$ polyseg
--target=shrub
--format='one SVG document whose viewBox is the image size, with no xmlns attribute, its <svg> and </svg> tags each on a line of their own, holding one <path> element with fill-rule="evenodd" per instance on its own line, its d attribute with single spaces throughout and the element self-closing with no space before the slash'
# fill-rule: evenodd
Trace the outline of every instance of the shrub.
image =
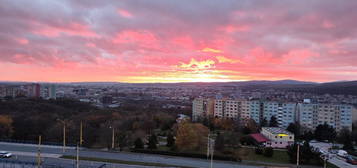
<svg viewBox="0 0 357 168">
<path fill-rule="evenodd" d="M 268 157 L 272 157 L 274 153 L 273 148 L 271 147 L 266 147 L 264 150 L 264 156 Z"/>
<path fill-rule="evenodd" d="M 255 153 L 259 155 L 263 154 L 263 149 L 261 147 L 257 147 L 255 150 Z"/>
<path fill-rule="evenodd" d="M 143 149 L 144 147 L 144 145 L 141 139 L 142 138 L 137 138 L 134 143 L 135 145 L 135 149 Z"/>
</svg>

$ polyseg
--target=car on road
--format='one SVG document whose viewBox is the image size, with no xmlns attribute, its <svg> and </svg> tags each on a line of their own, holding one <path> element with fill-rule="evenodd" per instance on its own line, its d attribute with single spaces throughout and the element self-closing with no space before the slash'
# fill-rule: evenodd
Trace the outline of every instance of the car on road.
<svg viewBox="0 0 357 168">
<path fill-rule="evenodd" d="M 12 157 L 12 153 L 10 153 L 6 151 L 0 151 L 0 158 L 8 158 Z"/>
<path fill-rule="evenodd" d="M 338 151 L 337 155 L 341 157 L 345 158 L 349 155 L 348 154 L 346 151 L 342 150 L 338 150 Z"/>
<path fill-rule="evenodd" d="M 353 165 L 357 165 L 357 159 L 352 157 L 353 156 L 348 156 L 346 160 L 346 162 L 352 164 Z"/>
</svg>

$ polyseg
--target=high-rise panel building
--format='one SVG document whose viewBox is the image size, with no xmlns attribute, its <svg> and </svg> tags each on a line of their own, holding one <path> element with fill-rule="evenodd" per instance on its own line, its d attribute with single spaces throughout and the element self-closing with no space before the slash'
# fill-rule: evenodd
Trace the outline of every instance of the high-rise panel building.
<svg viewBox="0 0 357 168">
<path fill-rule="evenodd" d="M 194 121 L 196 121 L 201 118 L 212 116 L 213 116 L 214 106 L 214 101 L 213 99 L 197 98 L 193 101 L 192 108 L 192 117 Z"/>
<path fill-rule="evenodd" d="M 327 104 L 307 103 L 301 103 L 297 106 L 299 107 L 298 121 L 300 124 L 302 126 L 309 129 L 313 129 L 322 124 L 327 124 L 339 131 L 344 128 L 352 129 L 352 115 L 353 107 L 352 105 L 338 104 Z"/>
<path fill-rule="evenodd" d="M 30 97 L 34 97 L 39 98 L 41 95 L 41 85 L 36 83 L 34 84 L 32 84 L 25 86 L 27 91 L 27 96 Z"/>
<path fill-rule="evenodd" d="M 266 101 L 264 102 L 263 103 L 263 109 L 262 114 L 264 119 L 265 118 L 268 122 L 274 116 L 277 120 L 280 127 L 284 127 L 284 128 L 288 127 L 289 124 L 295 122 L 296 110 L 296 103 L 280 102 L 270 101 Z"/>
<path fill-rule="evenodd" d="M 193 101 L 193 119 L 196 120 L 199 118 L 212 116 L 219 118 L 240 119 L 244 121 L 248 119 L 253 119 L 256 123 L 260 123 L 265 118 L 268 122 L 273 115 L 277 120 L 280 128 L 287 128 L 291 122 L 292 123 L 298 122 L 304 128 L 314 130 L 318 125 L 326 123 L 332 126 L 338 131 L 345 127 L 352 130 L 352 120 L 353 106 L 349 105 L 344 105 L 313 103 L 306 101 L 303 103 L 286 102 L 270 101 L 250 100 L 238 99 L 240 100 L 218 99 L 212 99 L 198 98 Z"/>
</svg>

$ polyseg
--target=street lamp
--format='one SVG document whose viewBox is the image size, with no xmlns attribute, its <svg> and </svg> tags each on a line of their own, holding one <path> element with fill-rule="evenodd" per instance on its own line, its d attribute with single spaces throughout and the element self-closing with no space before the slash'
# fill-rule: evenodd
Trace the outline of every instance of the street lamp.
<svg viewBox="0 0 357 168">
<path fill-rule="evenodd" d="M 65 152 L 66 144 L 66 121 L 65 120 L 57 119 L 57 121 L 60 121 L 63 125 L 63 154 Z"/>
<path fill-rule="evenodd" d="M 115 130 L 113 126 L 108 127 L 112 129 L 112 141 L 111 148 L 114 149 L 115 147 L 114 140 L 115 142 Z"/>
<path fill-rule="evenodd" d="M 83 138 L 83 124 L 81 120 L 80 125 L 80 133 L 79 146 L 81 147 L 82 146 L 84 141 Z"/>
</svg>

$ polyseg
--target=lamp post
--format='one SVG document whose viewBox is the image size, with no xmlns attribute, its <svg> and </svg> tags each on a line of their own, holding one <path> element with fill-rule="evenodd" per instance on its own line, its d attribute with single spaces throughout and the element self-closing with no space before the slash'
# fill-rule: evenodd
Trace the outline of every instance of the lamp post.
<svg viewBox="0 0 357 168">
<path fill-rule="evenodd" d="M 115 147 L 115 142 L 114 144 L 115 140 L 115 130 L 113 126 L 108 127 L 112 129 L 112 138 L 111 149 L 114 149 Z"/>
<path fill-rule="evenodd" d="M 40 168 L 41 164 L 41 134 L 38 138 L 38 147 L 37 162 L 37 167 Z"/>
<path fill-rule="evenodd" d="M 300 144 L 298 141 L 297 146 L 297 160 L 296 164 L 297 168 L 299 168 L 299 164 L 300 154 Z"/>
<path fill-rule="evenodd" d="M 65 153 L 66 143 L 66 121 L 64 120 L 57 119 L 57 121 L 60 121 L 63 125 L 63 153 Z"/>
<path fill-rule="evenodd" d="M 80 135 L 79 146 L 81 147 L 83 144 L 83 124 L 81 120 L 80 125 Z"/>
</svg>

